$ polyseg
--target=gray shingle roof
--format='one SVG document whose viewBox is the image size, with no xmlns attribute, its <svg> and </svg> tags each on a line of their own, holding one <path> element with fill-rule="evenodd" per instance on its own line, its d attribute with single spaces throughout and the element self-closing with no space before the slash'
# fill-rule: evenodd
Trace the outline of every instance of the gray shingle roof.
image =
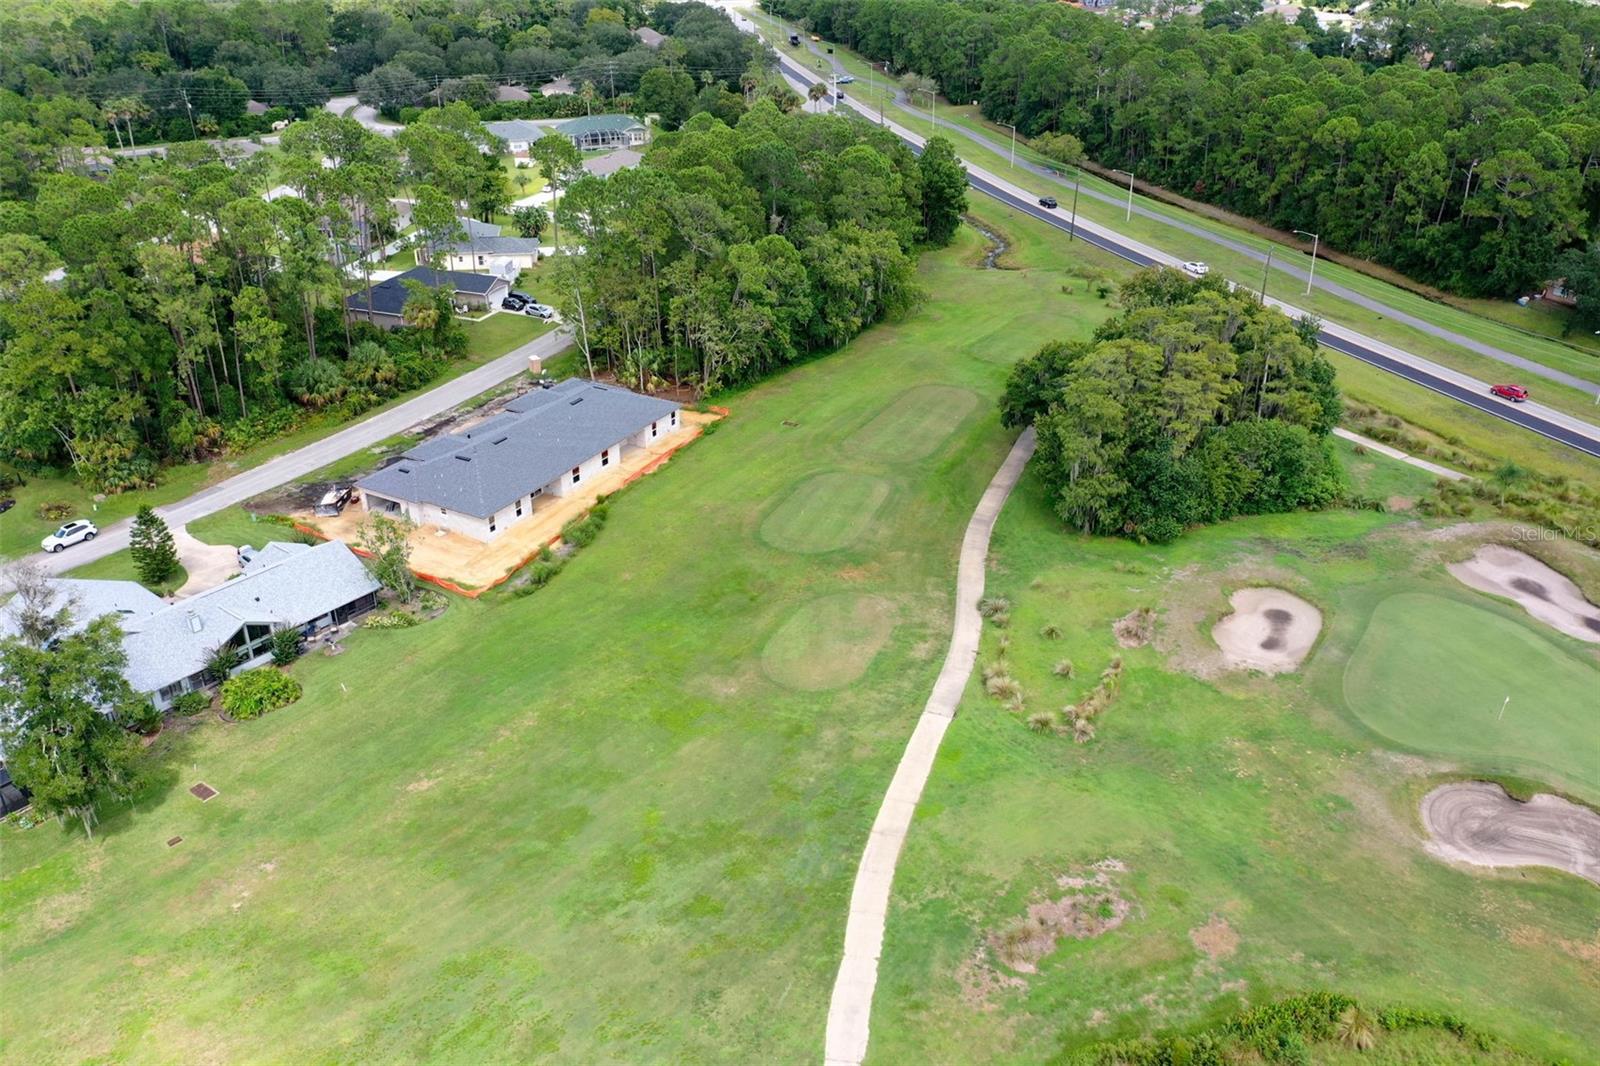
<svg viewBox="0 0 1600 1066">
<path fill-rule="evenodd" d="M 605 177 L 624 169 L 635 167 L 642 161 L 642 155 L 638 152 L 625 148 L 619 148 L 605 154 L 586 158 L 582 164 L 584 170 L 593 176 Z"/>
<path fill-rule="evenodd" d="M 527 120 L 515 119 L 513 120 L 493 121 L 485 122 L 484 126 L 487 132 L 504 142 L 535 142 L 550 131 L 548 126 Z"/>
<path fill-rule="evenodd" d="M 60 578 L 49 582 L 56 593 L 49 606 L 57 610 L 71 602 L 73 621 L 71 631 L 77 631 L 93 619 L 108 614 L 116 614 L 126 623 L 130 619 L 148 616 L 169 606 L 163 600 L 136 582 L 121 580 L 101 580 Z M 13 636 L 19 631 L 14 610 L 18 605 L 15 597 L 0 607 L 0 636 Z"/>
<path fill-rule="evenodd" d="M 125 646 L 129 661 L 124 674 L 135 689 L 150 693 L 202 670 L 211 650 L 234 635 L 244 623 L 300 627 L 380 588 L 357 556 L 343 542 L 331 541 L 297 550 L 280 542 L 269 543 L 256 558 L 269 560 L 239 577 L 171 605 L 153 614 L 124 620 Z"/>
<path fill-rule="evenodd" d="M 53 582 L 60 596 L 73 596 L 75 629 L 104 614 L 117 614 L 124 630 L 124 649 L 129 659 L 124 673 L 134 690 L 151 693 L 203 670 L 211 650 L 231 637 L 246 623 L 300 627 L 380 588 L 357 556 L 342 542 L 333 541 L 311 546 L 273 541 L 264 546 L 243 575 L 197 595 L 169 604 L 132 581 L 60 579 Z M 15 618 L 0 607 L 0 634 L 15 633 Z"/>
<path fill-rule="evenodd" d="M 401 315 L 410 294 L 404 282 L 408 280 L 418 281 L 431 287 L 449 286 L 452 291 L 485 296 L 503 281 L 493 275 L 454 271 L 436 271 L 431 268 L 419 266 L 375 284 L 372 289 L 373 309 L 376 313 L 397 316 Z M 363 288 L 346 298 L 347 307 L 356 310 L 367 310 L 367 289 Z"/>
<path fill-rule="evenodd" d="M 429 504 L 481 518 L 487 518 L 520 497 L 551 483 L 571 469 L 670 414 L 679 404 L 580 379 L 569 379 L 550 389 L 531 392 L 506 405 L 512 418 L 500 416 L 483 426 L 421 443 L 406 452 L 401 460 L 358 482 L 360 488 L 384 497 Z"/>
<path fill-rule="evenodd" d="M 517 236 L 495 235 L 461 240 L 451 243 L 448 247 L 457 254 L 476 254 L 483 255 L 506 254 L 529 254 L 538 252 L 541 243 L 536 239 Z"/>
</svg>

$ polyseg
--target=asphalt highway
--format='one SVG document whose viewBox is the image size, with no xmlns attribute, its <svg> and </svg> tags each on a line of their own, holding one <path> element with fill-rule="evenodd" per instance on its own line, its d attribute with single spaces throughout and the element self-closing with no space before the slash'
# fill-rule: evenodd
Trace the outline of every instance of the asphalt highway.
<svg viewBox="0 0 1600 1066">
<path fill-rule="evenodd" d="M 1325 323 L 1318 340 L 1327 347 L 1595 457 L 1600 458 L 1600 427 L 1535 403 L 1514 404 L 1491 396 L 1489 384 L 1331 323 Z M 1175 258 L 1105 226 L 1081 218 L 1074 220 L 1062 208 L 1048 209 L 1038 203 L 1038 197 L 968 162 L 966 166 L 971 188 L 1083 240 L 1092 245 L 1142 267 L 1179 265 Z M 824 79 L 780 52 L 778 58 L 784 75 L 803 90 Z M 924 139 L 890 120 L 881 122 L 914 151 L 920 151 Z M 845 95 L 839 101 L 875 123 L 877 116 Z M 1303 312 L 1280 300 L 1267 300 L 1294 317 Z M 832 104 L 831 96 L 820 103 Z"/>
</svg>

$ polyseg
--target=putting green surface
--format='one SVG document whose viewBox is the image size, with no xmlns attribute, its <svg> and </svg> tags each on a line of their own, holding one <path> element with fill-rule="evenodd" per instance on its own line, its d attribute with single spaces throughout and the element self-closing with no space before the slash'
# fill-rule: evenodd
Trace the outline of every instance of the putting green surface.
<svg viewBox="0 0 1600 1066">
<path fill-rule="evenodd" d="M 844 442 L 847 450 L 873 456 L 886 462 L 901 462 L 923 458 L 932 452 L 978 404 L 978 397 L 968 390 L 943 386 L 922 386 L 907 391 Z"/>
<path fill-rule="evenodd" d="M 340 656 L 307 655 L 291 668 L 306 693 L 294 706 L 237 726 L 202 717 L 165 732 L 152 747 L 152 782 L 134 810 L 109 810 L 92 843 L 53 824 L 0 828 L 0 1063 L 811 1062 L 818 1059 L 856 865 L 880 800 L 937 672 L 950 625 L 957 548 L 974 505 L 1011 444 L 994 408 L 1006 368 L 963 356 L 958 345 L 1006 326 L 1016 305 L 1049 306 L 1063 322 L 1104 314 L 1100 301 L 1060 294 L 1064 268 L 1083 246 L 1034 257 L 1027 271 L 979 271 L 970 265 L 983 243 L 964 227 L 956 248 L 923 256 L 921 284 L 945 297 L 832 353 L 724 398 L 734 417 L 615 498 L 604 534 L 532 597 L 497 590 L 411 630 L 354 632 Z M 926 461 L 891 464 L 841 452 L 840 443 L 915 387 L 968 389 L 984 401 Z M 761 526 L 788 501 L 772 528 L 810 550 L 871 527 L 836 556 L 773 551 Z M 891 604 L 894 623 L 873 657 L 841 645 L 874 639 L 881 623 L 856 597 Z M 995 340 L 1018 359 L 1050 338 L 1018 328 Z M 768 664 L 804 683 L 837 683 L 820 695 L 773 680 Z M 204 804 L 186 790 L 200 780 L 220 790 Z"/>
<path fill-rule="evenodd" d="M 785 551 L 807 554 L 835 551 L 854 543 L 871 524 L 878 510 L 889 496 L 891 488 L 888 482 L 879 478 L 841 471 L 819 474 L 799 484 L 761 523 L 761 538 L 770 545 Z"/>
<path fill-rule="evenodd" d="M 1517 772 L 1577 786 L 1591 799 L 1600 799 L 1600 671 L 1529 627 L 1479 607 L 1445 597 L 1421 593 L 1400 593 L 1379 602 L 1344 672 L 1344 693 L 1350 709 L 1371 729 L 1399 745 L 1422 752 L 1464 758 L 1489 770 Z"/>
<path fill-rule="evenodd" d="M 832 689 L 856 680 L 864 673 L 888 637 L 893 625 L 893 605 L 878 597 L 841 594 L 822 598 L 803 605 L 776 631 L 763 652 L 763 665 L 769 677 L 788 687 L 806 692 Z"/>
</svg>

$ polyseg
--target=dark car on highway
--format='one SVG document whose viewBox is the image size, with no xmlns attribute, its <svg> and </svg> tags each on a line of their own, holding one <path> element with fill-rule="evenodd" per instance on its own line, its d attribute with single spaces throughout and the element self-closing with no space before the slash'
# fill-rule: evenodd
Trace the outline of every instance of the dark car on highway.
<svg viewBox="0 0 1600 1066">
<path fill-rule="evenodd" d="M 1039 197 L 1038 203 L 1042 206 L 1050 209 L 1054 209 L 1058 207 L 1057 200 L 1053 197 L 1049 196 Z"/>
</svg>

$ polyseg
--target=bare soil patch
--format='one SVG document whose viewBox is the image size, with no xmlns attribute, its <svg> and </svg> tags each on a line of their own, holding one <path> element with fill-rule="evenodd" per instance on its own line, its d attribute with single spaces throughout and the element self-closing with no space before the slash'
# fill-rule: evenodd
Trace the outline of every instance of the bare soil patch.
<svg viewBox="0 0 1600 1066">
<path fill-rule="evenodd" d="M 1230 668 L 1252 669 L 1267 673 L 1281 673 L 1296 670 L 1317 639 L 1322 623 L 1321 611 L 1304 600 L 1282 589 L 1266 587 L 1240 589 L 1229 598 L 1234 611 L 1216 624 L 1211 634 Z"/>
<path fill-rule="evenodd" d="M 1059 898 L 1042 900 L 1029 905 L 1026 916 L 989 936 L 986 941 L 993 956 L 1016 973 L 1031 974 L 1037 972 L 1038 964 L 1054 951 L 1062 939 L 1092 939 L 1121 926 L 1131 914 L 1131 903 L 1120 895 L 1111 875 L 1124 869 L 1120 863 L 1108 861 L 1096 865 L 1090 876 L 1064 876 L 1057 878 L 1057 887 L 1066 891 Z"/>
<path fill-rule="evenodd" d="M 1500 785 L 1487 782 L 1459 782 L 1434 788 L 1421 800 L 1421 819 L 1430 839 L 1426 849 L 1440 859 L 1488 867 L 1545 866 L 1569 872 L 1600 885 L 1600 813 L 1553 795 L 1539 793 L 1524 803 L 1509 796 Z"/>
<path fill-rule="evenodd" d="M 1239 935 L 1222 916 L 1213 914 L 1207 922 L 1190 930 L 1189 937 L 1194 946 L 1213 962 L 1229 958 L 1236 953 L 1240 940 Z"/>
<path fill-rule="evenodd" d="M 1600 643 L 1600 608 L 1589 602 L 1575 583 L 1546 564 L 1518 550 L 1496 544 L 1483 545 L 1469 560 L 1448 566 L 1449 573 L 1471 588 L 1516 602 L 1534 618 L 1566 634 L 1591 643 Z"/>
</svg>

